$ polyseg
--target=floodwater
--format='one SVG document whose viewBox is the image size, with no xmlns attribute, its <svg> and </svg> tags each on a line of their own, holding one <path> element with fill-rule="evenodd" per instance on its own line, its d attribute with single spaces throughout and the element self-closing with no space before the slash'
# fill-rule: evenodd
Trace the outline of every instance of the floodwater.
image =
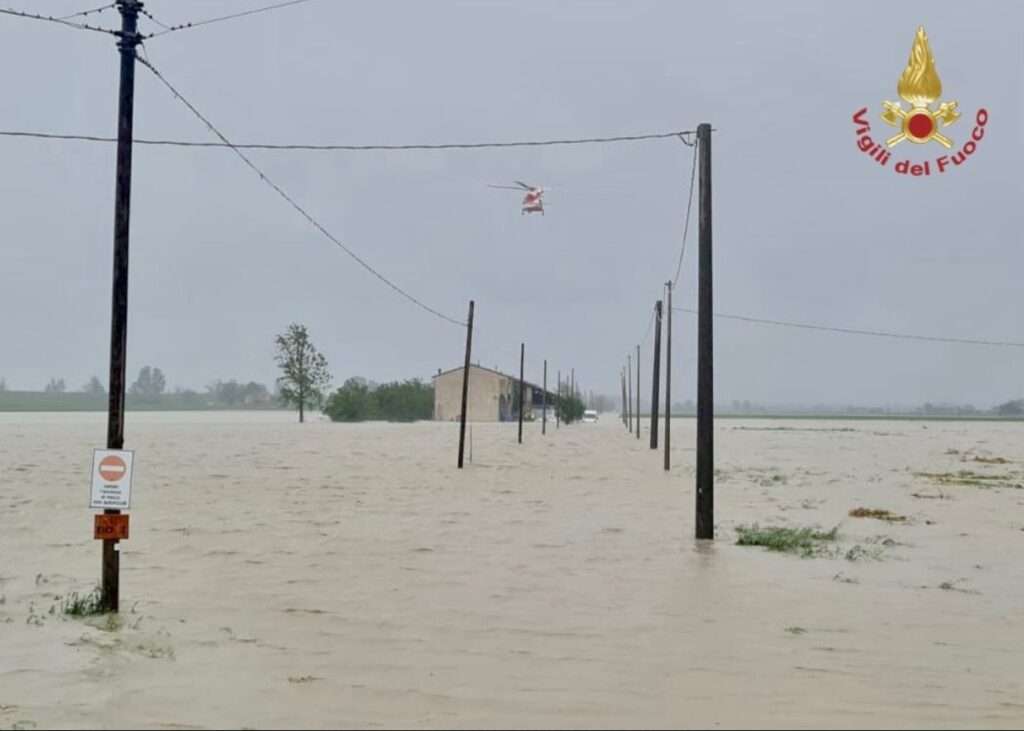
<svg viewBox="0 0 1024 731">
<path fill-rule="evenodd" d="M 473 425 L 473 464 L 456 471 L 457 424 L 297 424 L 284 413 L 128 413 L 127 446 L 137 451 L 130 540 L 123 544 L 121 621 L 65 619 L 56 597 L 92 589 L 100 574 L 100 544 L 93 540 L 87 488 L 92 448 L 104 442 L 103 414 L 0 414 L 0 727 L 712 727 L 1020 726 L 1024 719 L 1024 447 L 1016 423 L 720 420 L 717 425 L 716 542 L 694 542 L 694 421 L 673 422 L 673 472 L 613 419 L 555 430 L 528 424 L 524 446 L 516 445 L 515 425 Z M 820 558 L 804 558 L 735 545 L 737 525 L 839 527 L 839 542 Z M 855 507 L 889 510 L 908 517 L 902 524 L 847 517 Z"/>
</svg>

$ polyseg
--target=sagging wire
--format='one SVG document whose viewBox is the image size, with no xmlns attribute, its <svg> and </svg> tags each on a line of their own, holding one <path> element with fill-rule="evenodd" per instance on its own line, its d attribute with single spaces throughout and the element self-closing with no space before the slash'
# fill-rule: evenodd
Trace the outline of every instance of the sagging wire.
<svg viewBox="0 0 1024 731">
<path fill-rule="evenodd" d="M 271 179 L 221 132 L 162 75 L 151 62 L 142 57 L 136 59 L 153 74 L 173 95 L 180 102 L 229 148 L 270 187 L 323 235 L 340 248 L 363 268 L 391 289 L 423 310 L 447 322 L 465 328 L 467 323 L 447 315 L 431 307 L 403 289 L 374 268 L 335 236 Z"/>
</svg>

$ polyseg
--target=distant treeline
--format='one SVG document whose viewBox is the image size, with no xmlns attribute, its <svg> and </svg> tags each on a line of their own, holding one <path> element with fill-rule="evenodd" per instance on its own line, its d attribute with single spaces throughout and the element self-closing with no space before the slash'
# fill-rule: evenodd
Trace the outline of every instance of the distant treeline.
<svg viewBox="0 0 1024 731">
<path fill-rule="evenodd" d="M 417 379 L 378 385 L 361 378 L 350 378 L 328 398 L 323 412 L 334 422 L 355 422 L 373 420 L 408 422 L 433 419 L 434 397 L 434 387 Z"/>
<path fill-rule="evenodd" d="M 166 388 L 166 378 L 159 368 L 145 366 L 127 390 L 125 407 L 130 410 L 151 410 L 270 409 L 283 408 L 265 385 L 254 382 L 243 383 L 233 379 L 225 381 L 219 380 L 207 386 L 204 392 L 180 388 L 168 392 Z M 108 399 L 106 389 L 98 377 L 94 377 L 78 391 L 69 391 L 62 378 L 51 378 L 43 391 L 25 391 L 9 390 L 5 381 L 0 378 L 0 411 L 103 411 L 107 409 Z"/>
</svg>

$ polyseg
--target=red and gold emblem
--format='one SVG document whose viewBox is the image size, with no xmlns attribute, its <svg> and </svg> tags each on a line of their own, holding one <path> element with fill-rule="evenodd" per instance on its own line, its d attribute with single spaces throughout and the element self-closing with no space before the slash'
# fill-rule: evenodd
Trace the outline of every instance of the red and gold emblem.
<svg viewBox="0 0 1024 731">
<path fill-rule="evenodd" d="M 911 106 L 906 110 L 901 102 L 884 101 L 884 111 L 881 116 L 885 122 L 901 129 L 900 133 L 886 140 L 887 146 L 892 147 L 905 140 L 918 144 L 925 144 L 933 140 L 950 149 L 954 142 L 939 131 L 940 127 L 944 128 L 956 122 L 960 116 L 957 101 L 941 102 L 933 108 L 934 103 L 942 96 L 942 86 L 924 27 L 919 27 L 912 48 L 908 64 L 897 85 L 899 96 Z"/>
</svg>

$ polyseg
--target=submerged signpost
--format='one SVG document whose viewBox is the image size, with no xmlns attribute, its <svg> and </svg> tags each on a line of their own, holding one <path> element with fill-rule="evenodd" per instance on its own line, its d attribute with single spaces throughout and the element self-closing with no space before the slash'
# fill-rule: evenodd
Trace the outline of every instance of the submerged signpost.
<svg viewBox="0 0 1024 731">
<path fill-rule="evenodd" d="M 713 374 L 712 218 L 711 171 L 711 125 L 704 123 L 698 126 L 697 134 L 699 158 L 699 245 L 698 330 L 698 374 L 696 504 L 696 535 L 697 539 L 714 540 L 714 453 Z"/>
<path fill-rule="evenodd" d="M 133 124 L 136 49 L 142 39 L 137 30 L 137 22 L 142 3 L 137 0 L 124 0 L 117 4 L 122 20 L 122 28 L 118 38 L 120 57 L 120 74 L 116 170 L 110 361 L 107 442 L 108 453 L 94 469 L 94 498 L 97 476 L 101 480 L 121 474 L 123 479 L 107 481 L 115 484 L 130 483 L 131 453 L 123 452 L 124 431 L 130 225 Z M 127 509 L 127 492 L 123 501 L 115 500 L 111 489 L 109 507 L 102 498 L 99 504 L 92 502 L 94 509 L 104 509 L 103 515 L 94 519 L 94 537 L 103 540 L 101 602 L 104 611 L 119 612 L 119 540 L 127 535 L 128 515 L 119 518 L 122 504 Z"/>
</svg>

